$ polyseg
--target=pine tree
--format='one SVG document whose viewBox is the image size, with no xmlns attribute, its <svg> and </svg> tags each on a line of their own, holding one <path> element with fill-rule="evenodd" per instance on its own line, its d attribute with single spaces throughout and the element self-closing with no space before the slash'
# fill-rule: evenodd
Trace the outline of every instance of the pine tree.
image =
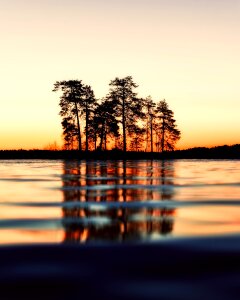
<svg viewBox="0 0 240 300">
<path fill-rule="evenodd" d="M 95 103 L 96 102 L 94 94 L 90 86 L 84 85 L 81 80 L 69 80 L 67 81 L 57 81 L 54 85 L 53 91 L 56 92 L 60 90 L 63 93 L 60 97 L 60 102 L 59 104 L 61 108 L 60 115 L 64 118 L 69 118 L 67 117 L 75 118 L 77 126 L 77 130 L 78 148 L 81 152 L 82 149 L 81 132 L 81 122 L 80 117 L 84 118 L 86 122 L 85 128 L 86 140 L 86 151 L 88 151 L 88 143 L 89 123 L 89 119 Z M 72 128 L 68 126 L 64 129 L 68 128 Z"/>
<path fill-rule="evenodd" d="M 86 145 L 85 150 L 88 151 L 89 149 L 89 139 L 90 121 L 92 116 L 95 108 L 96 106 L 96 101 L 94 93 L 92 89 L 89 85 L 85 86 L 84 87 L 84 94 L 81 100 L 80 105 L 82 112 L 83 117 L 85 120 L 85 137 Z"/>
<path fill-rule="evenodd" d="M 115 109 L 112 102 L 107 99 L 103 99 L 101 103 L 97 106 L 94 112 L 93 122 L 92 125 L 95 126 L 95 137 L 99 139 L 99 149 L 102 150 L 107 148 L 107 140 L 108 136 L 118 138 L 119 134 L 119 129 L 118 122 L 115 116 Z"/>
<path fill-rule="evenodd" d="M 157 131 L 158 131 L 158 135 L 160 138 L 160 151 L 162 152 L 172 150 L 174 150 L 175 145 L 178 140 L 180 139 L 181 133 L 177 128 L 176 123 L 175 125 L 176 120 L 174 118 L 174 114 L 172 110 L 170 110 L 168 105 L 165 99 L 159 102 L 156 108 L 156 116 L 158 120 Z"/>
<path fill-rule="evenodd" d="M 123 142 L 123 151 L 126 152 L 127 148 L 127 137 L 131 129 L 131 126 L 137 124 L 138 118 L 143 116 L 142 109 L 143 108 L 141 99 L 137 99 L 137 93 L 134 92 L 134 89 L 138 87 L 138 86 L 133 80 L 131 76 L 126 77 L 121 79 L 120 78 L 116 78 L 110 82 L 110 91 L 107 97 L 112 103 L 115 109 L 114 114 L 118 119 L 120 123 L 122 128 Z"/>
<path fill-rule="evenodd" d="M 77 128 L 72 117 L 64 117 L 62 122 L 61 122 L 63 130 L 64 146 L 65 149 L 68 150 L 73 150 L 75 147 L 75 143 L 77 138 L 78 132 Z"/>
<path fill-rule="evenodd" d="M 153 101 L 150 95 L 146 99 L 144 99 L 144 106 L 146 113 L 145 112 L 146 120 L 146 151 L 148 151 L 149 147 L 149 136 L 150 138 L 150 151 L 153 152 L 153 140 L 154 122 L 155 117 L 154 110 L 156 105 Z"/>
</svg>

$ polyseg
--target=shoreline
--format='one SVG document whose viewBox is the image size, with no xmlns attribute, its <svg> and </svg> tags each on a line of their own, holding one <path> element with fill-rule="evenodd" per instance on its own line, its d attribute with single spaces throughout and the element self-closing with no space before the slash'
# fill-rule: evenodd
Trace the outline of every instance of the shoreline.
<svg viewBox="0 0 240 300">
<path fill-rule="evenodd" d="M 119 150 L 95 151 L 82 152 L 75 150 L 6 150 L 0 150 L 0 160 L 21 159 L 31 159 L 74 160 L 139 160 L 143 159 L 152 160 L 179 159 L 240 159 L 240 146 L 239 144 L 231 146 L 220 146 L 212 148 L 195 148 L 184 150 L 178 150 L 161 153 L 157 152 L 138 152 L 130 151 L 125 153 Z"/>
</svg>

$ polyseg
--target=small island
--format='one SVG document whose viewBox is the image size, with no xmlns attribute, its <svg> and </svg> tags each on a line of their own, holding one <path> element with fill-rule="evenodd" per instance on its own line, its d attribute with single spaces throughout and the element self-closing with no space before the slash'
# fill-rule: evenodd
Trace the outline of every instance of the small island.
<svg viewBox="0 0 240 300">
<path fill-rule="evenodd" d="M 64 150 L 94 151 L 121 150 L 125 153 L 128 151 L 161 152 L 174 150 L 176 142 L 180 139 L 181 134 L 177 127 L 173 112 L 169 107 L 165 99 L 158 102 L 154 102 L 150 95 L 145 99 L 138 96 L 135 90 L 138 86 L 133 80 L 132 76 L 128 76 L 123 78 L 116 78 L 109 83 L 110 89 L 108 94 L 100 100 L 95 98 L 94 92 L 90 85 L 83 84 L 81 80 L 77 80 L 57 81 L 54 85 L 54 92 L 60 91 L 60 115 L 62 118 L 62 124 L 64 144 Z"/>
<path fill-rule="evenodd" d="M 61 92 L 59 101 L 62 130 L 62 135 L 64 143 L 61 149 L 53 144 L 43 150 L 39 149 L 23 150 L 25 149 L 11 150 L 0 150 L 0 159 L 96 159 L 130 160 L 143 159 L 240 159 L 240 144 L 217 146 L 211 148 L 205 147 L 198 147 L 182 150 L 176 149 L 176 145 L 181 136 L 181 132 L 178 128 L 174 116 L 174 112 L 170 109 L 166 100 L 154 101 L 151 96 L 144 98 L 139 97 L 135 91 L 138 86 L 133 80 L 132 76 L 128 76 L 123 78 L 116 78 L 109 83 L 110 88 L 108 93 L 103 99 L 96 99 L 93 89 L 90 85 L 86 85 L 80 80 L 67 80 L 55 82 L 53 92 Z"/>
</svg>

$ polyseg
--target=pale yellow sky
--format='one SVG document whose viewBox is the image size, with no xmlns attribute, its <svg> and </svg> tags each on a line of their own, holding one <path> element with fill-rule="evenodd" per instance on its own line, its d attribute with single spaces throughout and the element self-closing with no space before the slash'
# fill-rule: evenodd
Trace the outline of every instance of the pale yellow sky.
<svg viewBox="0 0 240 300">
<path fill-rule="evenodd" d="M 28 0 L 1 0 L 0 23 L 0 37 L 1 41 L 0 56 L 0 149 L 21 148 L 41 148 L 55 141 L 61 144 L 61 128 L 57 94 L 51 92 L 55 80 L 81 79 L 92 86 L 98 99 L 106 95 L 110 80 L 116 77 L 131 75 L 139 86 L 138 91 L 141 98 L 150 95 L 157 101 L 165 98 L 175 113 L 178 126 L 182 133 L 182 139 L 178 144 L 178 148 L 240 143 L 240 89 L 239 85 L 240 71 L 240 0 L 173 0 L 169 1 L 159 0 L 44 0 L 40 1 Z"/>
</svg>

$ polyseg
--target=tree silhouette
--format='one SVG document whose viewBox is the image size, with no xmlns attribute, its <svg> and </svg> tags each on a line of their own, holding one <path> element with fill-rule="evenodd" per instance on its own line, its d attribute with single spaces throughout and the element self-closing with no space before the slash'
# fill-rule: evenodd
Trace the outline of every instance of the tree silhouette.
<svg viewBox="0 0 240 300">
<path fill-rule="evenodd" d="M 78 130 L 76 126 L 72 117 L 70 115 L 69 117 L 65 117 L 61 123 L 63 128 L 64 146 L 65 149 L 69 150 L 73 150 L 74 148 L 75 141 L 77 137 L 78 133 Z"/>
<path fill-rule="evenodd" d="M 99 146 L 98 146 L 100 150 L 107 149 L 107 145 L 108 141 L 107 140 L 108 136 L 111 136 L 113 138 L 117 138 L 119 135 L 119 129 L 118 122 L 116 118 L 114 113 L 115 109 L 112 102 L 107 99 L 103 99 L 101 103 L 96 105 L 93 117 L 91 121 L 91 136 L 94 137 L 95 148 L 96 150 L 97 140 L 99 140 Z"/>
<path fill-rule="evenodd" d="M 79 103 L 83 113 L 83 117 L 85 118 L 85 129 L 86 145 L 85 150 L 88 151 L 89 149 L 89 138 L 90 122 L 91 116 L 93 113 L 94 109 L 96 105 L 96 101 L 93 90 L 92 89 L 89 85 L 85 86 L 84 87 L 84 93 L 80 103 Z"/>
<path fill-rule="evenodd" d="M 139 86 L 133 82 L 132 76 L 128 76 L 121 79 L 117 77 L 110 82 L 110 91 L 107 97 L 112 103 L 115 108 L 115 115 L 118 119 L 121 124 L 122 128 L 123 140 L 123 151 L 126 152 L 127 148 L 127 135 L 131 129 L 132 124 L 137 124 L 138 118 L 143 116 L 142 109 L 142 103 L 141 99 L 138 99 L 136 94 L 133 90 Z"/>
<path fill-rule="evenodd" d="M 101 114 L 101 118 L 100 118 L 102 126 L 101 139 L 100 145 L 102 145 L 103 141 L 103 137 L 104 137 L 105 145 L 105 149 L 106 151 L 107 140 L 107 136 L 109 135 L 116 138 L 119 136 L 119 129 L 118 122 L 115 116 L 115 109 L 112 102 L 106 99 L 106 100 L 103 101 L 99 107 L 99 111 Z M 102 149 L 102 146 L 100 146 L 100 149 Z"/>
<path fill-rule="evenodd" d="M 82 151 L 81 137 L 80 118 L 79 120 L 80 109 L 79 104 L 84 93 L 84 86 L 81 81 L 77 80 L 69 80 L 67 81 L 57 81 L 55 82 L 53 91 L 55 92 L 60 90 L 62 91 L 62 95 L 60 98 L 60 102 L 59 104 L 61 108 L 60 114 L 62 117 L 74 115 L 76 119 L 77 123 L 78 133 L 78 149 Z"/>
<path fill-rule="evenodd" d="M 131 76 L 122 78 L 116 78 L 110 82 L 110 90 L 106 97 L 100 102 L 97 102 L 92 89 L 89 85 L 83 84 L 81 80 L 56 81 L 53 92 L 61 91 L 60 102 L 60 114 L 62 118 L 63 137 L 65 143 L 64 148 L 70 150 L 75 148 L 77 142 L 79 151 L 85 148 L 86 151 L 95 149 L 106 150 L 108 143 L 111 148 L 122 149 L 125 153 L 128 149 L 138 151 L 144 150 L 154 152 L 154 140 L 156 147 L 156 151 L 169 151 L 174 149 L 176 143 L 180 138 L 180 132 L 176 127 L 173 111 L 169 109 L 167 102 L 163 100 L 156 104 L 149 95 L 146 99 L 138 98 L 135 90 L 138 86 L 133 80 Z M 84 137 L 82 143 L 82 136 Z"/>
<path fill-rule="evenodd" d="M 165 99 L 159 102 L 157 106 L 155 111 L 158 122 L 157 126 L 158 136 L 160 136 L 160 149 L 162 153 L 166 150 L 174 150 L 175 144 L 180 138 L 181 134 L 177 127 L 175 123 L 174 115 L 173 111 L 169 109 L 168 105 Z"/>
<path fill-rule="evenodd" d="M 65 118 L 75 116 L 76 120 L 78 132 L 77 136 L 78 138 L 78 148 L 81 152 L 82 148 L 81 133 L 81 129 L 80 116 L 84 116 L 86 123 L 85 127 L 86 141 L 86 151 L 88 151 L 88 143 L 89 123 L 89 119 L 94 103 L 96 102 L 94 94 L 90 86 L 83 84 L 81 80 L 70 80 L 66 81 L 55 81 L 53 92 L 62 91 L 62 95 L 60 98 L 60 102 L 59 104 L 61 108 L 60 115 Z M 66 127 L 70 130 L 70 126 Z"/>
<path fill-rule="evenodd" d="M 144 128 L 141 128 L 137 126 L 133 125 L 131 130 L 129 134 L 130 134 L 130 150 L 134 151 L 138 151 L 142 149 L 143 147 L 144 138 L 145 130 Z"/>
<path fill-rule="evenodd" d="M 93 112 L 93 115 L 89 122 L 89 132 L 88 130 L 89 137 L 90 147 L 96 151 L 97 149 L 97 142 L 99 134 L 99 122 L 98 118 L 96 114 L 96 109 L 98 106 L 98 104 L 96 104 L 95 109 Z"/>
<path fill-rule="evenodd" d="M 144 107 L 146 112 L 145 116 L 146 115 L 146 152 L 148 149 L 149 137 L 150 135 L 150 151 L 153 152 L 153 136 L 154 124 L 154 120 L 155 116 L 154 111 L 156 105 L 153 101 L 150 95 L 147 98 L 143 100 L 144 102 Z"/>
</svg>

